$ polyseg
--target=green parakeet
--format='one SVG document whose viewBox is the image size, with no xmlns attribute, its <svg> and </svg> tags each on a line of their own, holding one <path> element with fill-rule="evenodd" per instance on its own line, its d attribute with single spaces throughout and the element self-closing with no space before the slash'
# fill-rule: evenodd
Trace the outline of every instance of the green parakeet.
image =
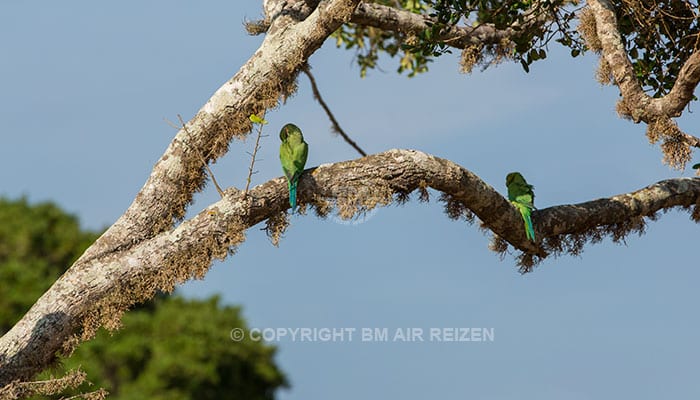
<svg viewBox="0 0 700 400">
<path fill-rule="evenodd" d="M 308 145 L 304 140 L 301 130 L 295 125 L 290 123 L 285 125 L 280 132 L 280 138 L 282 142 L 280 146 L 280 159 L 284 173 L 288 181 L 289 199 L 292 210 L 296 209 L 296 198 L 297 186 L 299 178 L 303 172 L 308 154 Z"/>
<path fill-rule="evenodd" d="M 527 183 L 524 177 L 519 172 L 512 172 L 507 175 L 506 180 L 506 184 L 508 191 L 508 198 L 520 212 L 524 221 L 525 227 L 526 235 L 529 240 L 535 241 L 535 236 L 531 218 L 531 212 L 534 207 L 534 197 L 533 186 Z"/>
</svg>

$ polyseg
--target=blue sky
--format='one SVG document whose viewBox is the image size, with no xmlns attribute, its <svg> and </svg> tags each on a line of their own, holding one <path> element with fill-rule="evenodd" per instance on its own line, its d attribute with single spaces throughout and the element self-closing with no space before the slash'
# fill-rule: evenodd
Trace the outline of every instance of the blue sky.
<svg viewBox="0 0 700 400">
<path fill-rule="evenodd" d="M 204 280 L 185 284 L 180 293 L 199 298 L 218 293 L 228 303 L 241 305 L 252 328 L 402 328 L 484 327 L 495 329 L 494 342 L 441 343 L 361 342 L 332 343 L 279 341 L 278 361 L 291 380 L 292 389 L 280 393 L 280 399 L 433 398 L 536 399 L 690 398 L 700 396 L 700 385 L 695 376 L 699 354 L 696 283 L 700 276 L 692 250 L 699 227 L 684 212 L 670 211 L 648 225 L 646 235 L 628 237 L 626 246 L 605 242 L 587 247 L 582 256 L 546 259 L 533 274 L 519 276 L 510 255 L 503 260 L 487 249 L 489 238 L 476 227 L 447 219 L 435 194 L 428 205 L 413 201 L 380 209 L 361 224 L 340 224 L 337 219 L 296 216 L 278 249 L 255 226 L 235 256 L 215 265 Z M 263 39 L 245 34 L 242 21 L 260 16 L 260 3 L 213 1 L 198 5 L 181 1 L 122 2 L 107 5 L 84 1 L 67 4 L 8 1 L 0 4 L 0 113 L 4 140 L 0 152 L 0 196 L 27 196 L 32 201 L 52 200 L 79 217 L 85 227 L 97 229 L 111 224 L 128 206 L 175 132 L 163 119 L 189 118 L 248 58 Z M 635 190 L 662 179 L 692 175 L 664 167 L 658 147 L 647 144 L 643 126 L 619 119 L 614 110 L 618 94 L 614 87 L 601 87 L 594 79 L 596 60 L 594 56 L 572 59 L 554 46 L 546 62 L 535 64 L 528 75 L 517 65 L 506 64 L 469 75 L 459 75 L 456 56 L 445 56 L 430 66 L 430 73 L 411 79 L 393 73 L 397 64 L 383 59 L 382 69 L 361 80 L 351 52 L 337 50 L 330 42 L 310 58 L 320 88 L 344 128 L 368 153 L 411 147 L 453 160 L 503 191 L 505 174 L 519 169 L 536 188 L 538 207 L 575 203 Z M 276 130 L 289 121 L 301 126 L 310 145 L 308 166 L 356 158 L 351 148 L 329 132 L 329 121 L 312 98 L 307 79 L 300 77 L 298 95 L 268 114 L 270 136 L 264 139 L 254 184 L 279 176 Z M 223 186 L 243 186 L 253 140 L 232 143 L 231 152 L 211 167 Z M 190 210 L 196 213 L 219 196 L 208 186 Z M 700 125 L 694 113 L 679 120 L 681 127 L 698 135 Z M 229 329 L 222 327 L 222 340 L 228 340 Z"/>
</svg>

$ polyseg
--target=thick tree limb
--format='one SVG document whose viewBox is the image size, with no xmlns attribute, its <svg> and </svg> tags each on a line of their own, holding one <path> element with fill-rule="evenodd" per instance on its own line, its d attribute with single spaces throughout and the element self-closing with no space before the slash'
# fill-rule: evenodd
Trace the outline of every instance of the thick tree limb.
<svg viewBox="0 0 700 400">
<path fill-rule="evenodd" d="M 276 105 L 279 98 L 293 92 L 295 79 L 300 67 L 325 39 L 352 15 L 360 0 L 338 0 L 322 2 L 303 20 L 288 12 L 288 7 L 312 2 L 266 0 L 265 10 L 271 26 L 260 48 L 232 79 L 222 86 L 187 125 L 187 132 L 181 130 L 156 164 L 150 176 L 127 211 L 37 302 L 30 310 L 0 341 L 0 386 L 28 379 L 51 364 L 57 351 L 70 352 L 76 344 L 91 337 L 97 327 L 116 328 L 122 312 L 136 302 L 148 299 L 158 290 L 170 290 L 177 284 L 194 277 L 203 277 L 214 259 L 221 259 L 244 240 L 245 229 L 266 220 L 283 225 L 282 213 L 288 208 L 286 183 L 282 177 L 253 188 L 246 194 L 234 189 L 227 190 L 223 199 L 173 229 L 174 221 L 181 219 L 195 191 L 203 185 L 204 173 L 200 155 L 211 161 L 225 153 L 231 137 L 248 135 L 250 128 L 249 115 Z M 306 173 L 300 183 L 299 202 L 313 204 L 321 214 L 328 209 L 327 199 L 334 199 L 342 216 L 391 202 L 394 197 L 430 187 L 443 192 L 451 215 L 468 217 L 473 213 L 494 233 L 528 255 L 544 258 L 551 251 L 560 251 L 553 239 L 567 235 L 583 235 L 602 226 L 623 225 L 670 207 L 696 205 L 695 218 L 699 220 L 700 179 L 678 179 L 661 182 L 637 192 L 573 206 L 560 206 L 534 212 L 533 216 L 538 237 L 544 240 L 535 244 L 526 240 L 519 214 L 499 193 L 472 173 L 449 161 L 414 151 L 394 150 L 357 160 L 321 166 Z M 687 67 L 688 82 L 696 75 L 694 67 Z"/>
<path fill-rule="evenodd" d="M 171 291 L 175 285 L 195 277 L 203 277 L 214 259 L 221 259 L 244 240 L 245 230 L 263 221 L 280 221 L 279 215 L 289 208 L 286 181 L 281 177 L 255 187 L 246 195 L 239 191 L 227 190 L 223 199 L 211 205 L 190 220 L 126 249 L 119 249 L 73 266 L 44 294 L 16 326 L 0 339 L 0 387 L 16 379 L 27 379 L 47 366 L 56 352 L 85 338 L 76 338 L 83 328 L 90 330 L 100 325 L 117 326 L 120 314 L 135 302 L 150 298 L 158 290 Z M 526 240 L 519 213 L 501 194 L 474 174 L 453 162 L 413 150 L 392 150 L 355 160 L 320 166 L 306 171 L 299 183 L 299 203 L 315 207 L 321 214 L 329 211 L 329 199 L 340 214 L 348 216 L 355 212 L 386 204 L 415 190 L 430 188 L 443 192 L 446 206 L 452 215 L 455 207 L 477 216 L 487 228 L 523 252 L 542 258 L 551 250 L 559 251 L 550 244 L 567 235 L 583 235 L 587 232 L 600 232 L 599 227 L 624 227 L 627 221 L 637 222 L 642 218 L 668 208 L 696 206 L 696 219 L 700 221 L 700 178 L 685 178 L 662 181 L 636 192 L 578 204 L 552 207 L 533 212 L 533 220 L 539 241 L 536 245 Z"/>
<path fill-rule="evenodd" d="M 406 10 L 374 3 L 361 2 L 352 15 L 350 22 L 360 25 L 369 26 L 392 32 L 408 34 L 417 34 L 429 28 L 428 22 L 436 22 L 428 16 L 413 13 Z M 475 27 L 465 26 L 455 26 L 444 32 L 437 39 L 444 41 L 451 47 L 463 49 L 473 46 L 478 46 L 492 44 L 498 44 L 517 35 L 519 30 L 525 29 L 530 25 L 545 22 L 549 17 L 544 14 L 535 15 L 527 22 L 527 26 L 521 26 L 504 29 L 498 29 L 492 24 L 482 24 Z M 298 1 L 292 8 L 294 17 L 300 21 L 307 17 L 318 1 Z M 261 33 L 256 27 L 255 33 Z M 270 21 L 264 21 L 264 25 Z"/>
<path fill-rule="evenodd" d="M 391 7 L 372 3 L 361 3 L 354 12 L 350 21 L 362 25 L 370 26 L 389 31 L 417 34 L 429 28 L 430 17 Z M 470 46 L 486 44 L 497 44 L 517 34 L 515 30 L 511 28 L 503 30 L 496 29 L 492 24 L 482 24 L 476 27 L 462 26 L 456 26 L 443 33 L 439 39 L 445 41 L 449 45 L 456 48 L 464 49 Z"/>
<path fill-rule="evenodd" d="M 653 110 L 658 115 L 667 115 L 675 117 L 680 116 L 683 110 L 693 98 L 695 89 L 700 81 L 700 54 L 696 50 L 686 61 L 680 71 L 678 77 L 671 90 L 664 98 L 652 99 L 649 108 Z"/>
<path fill-rule="evenodd" d="M 658 98 L 653 98 L 645 93 L 636 76 L 634 69 L 625 49 L 617 24 L 614 7 L 608 0 L 588 0 L 587 3 L 595 17 L 596 33 L 602 48 L 602 55 L 609 66 L 616 84 L 619 88 L 624 99 L 619 111 L 636 122 L 652 123 L 661 118 L 679 117 L 684 109 L 693 98 L 695 89 L 700 81 L 700 55 L 697 51 L 692 54 L 684 64 L 671 91 L 665 96 Z M 692 135 L 682 132 L 677 132 L 688 145 L 700 148 L 700 139 Z"/>
<path fill-rule="evenodd" d="M 187 125 L 187 130 L 181 129 L 154 167 L 148 179 L 128 209 L 83 255 L 71 268 L 0 341 L 0 382 L 5 385 L 14 379 L 25 380 L 50 364 L 59 349 L 71 350 L 77 339 L 74 335 L 82 332 L 84 338 L 91 337 L 97 327 L 105 323 L 109 314 L 117 315 L 140 297 L 129 294 L 127 286 L 115 284 L 124 272 L 108 268 L 101 272 L 92 268 L 98 258 L 102 262 L 172 228 L 174 222 L 182 218 L 194 193 L 202 188 L 206 180 L 201 155 L 209 162 L 226 153 L 229 141 L 235 136 L 246 136 L 252 127 L 247 116 L 277 105 L 280 96 L 289 96 L 295 89 L 295 81 L 299 68 L 330 34 L 348 20 L 360 0 L 334 0 L 322 2 L 301 22 L 286 13 L 287 1 L 267 0 L 263 5 L 272 25 L 261 46 L 235 76 L 216 91 L 210 99 Z M 127 292 L 115 294 L 114 290 L 120 287 Z M 156 287 L 138 292 L 151 293 Z M 111 288 L 104 292 L 98 288 Z M 111 293 L 111 297 L 104 297 L 105 293 Z M 86 291 L 75 291 L 79 287 Z"/>
<path fill-rule="evenodd" d="M 252 128 L 248 116 L 253 113 L 260 114 L 266 109 L 276 105 L 280 96 L 286 96 L 295 90 L 294 82 L 299 68 L 314 51 L 318 49 L 328 36 L 350 17 L 359 0 L 338 0 L 323 2 L 304 20 L 299 22 L 284 13 L 287 2 L 267 0 L 265 4 L 265 9 L 272 22 L 272 26 L 259 49 L 231 80 L 218 89 L 192 120 L 187 123 L 188 133 L 181 129 L 154 167 L 150 176 L 128 209 L 97 241 L 81 258 L 86 260 L 116 249 L 129 247 L 171 227 L 175 221 L 183 217 L 187 206 L 192 200 L 193 194 L 204 186 L 205 176 L 199 155 L 204 154 L 207 161 L 214 160 L 226 152 L 230 140 L 235 136 L 246 136 Z"/>
</svg>

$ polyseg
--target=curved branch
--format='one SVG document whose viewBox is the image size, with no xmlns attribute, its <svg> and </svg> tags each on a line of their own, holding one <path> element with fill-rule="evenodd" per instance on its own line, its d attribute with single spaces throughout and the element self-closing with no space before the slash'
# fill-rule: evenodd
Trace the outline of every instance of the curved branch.
<svg viewBox="0 0 700 400">
<path fill-rule="evenodd" d="M 222 199 L 173 229 L 163 232 L 128 249 L 121 249 L 73 266 L 43 295 L 26 315 L 0 341 L 0 387 L 16 379 L 26 379 L 48 366 L 55 353 L 87 339 L 97 326 L 117 327 L 122 312 L 135 303 L 152 297 L 157 290 L 171 291 L 175 285 L 190 279 L 203 277 L 214 259 L 222 259 L 245 239 L 245 230 L 263 221 L 285 225 L 283 215 L 289 207 L 286 180 L 280 177 L 255 187 L 246 195 L 239 191 L 228 189 Z M 474 174 L 453 162 L 413 150 L 392 150 L 355 160 L 323 165 L 306 171 L 299 182 L 299 200 L 302 205 L 311 206 L 321 213 L 328 213 L 330 199 L 341 214 L 346 216 L 403 198 L 413 191 L 431 188 L 443 192 L 451 216 L 455 208 L 463 213 L 474 213 L 487 228 L 526 254 L 544 258 L 550 250 L 557 251 L 552 243 L 563 236 L 598 232 L 600 227 L 629 225 L 660 210 L 678 206 L 687 207 L 695 205 L 694 219 L 700 221 L 700 178 L 684 178 L 662 181 L 635 192 L 573 205 L 554 206 L 533 213 L 534 226 L 541 241 L 535 244 L 526 239 L 519 213 L 501 194 Z"/>
<path fill-rule="evenodd" d="M 250 114 L 261 114 L 263 110 L 277 105 L 280 96 L 287 96 L 295 90 L 295 80 L 299 69 L 313 52 L 318 49 L 329 35 L 347 21 L 360 0 L 331 0 L 320 3 L 306 19 L 300 22 L 285 13 L 287 1 L 266 0 L 264 6 L 272 26 L 260 47 L 232 78 L 216 91 L 185 128 L 180 130 L 154 167 L 148 179 L 124 214 L 91 246 L 69 270 L 0 341 L 0 384 L 6 384 L 15 379 L 25 380 L 54 361 L 56 351 L 63 349 L 68 354 L 80 339 L 76 335 L 80 333 L 83 339 L 90 338 L 97 327 L 119 319 L 118 315 L 140 297 L 128 291 L 128 284 L 116 284 L 125 272 L 107 266 L 114 265 L 122 267 L 132 261 L 118 256 L 146 241 L 150 243 L 157 242 L 158 235 L 171 229 L 176 220 L 183 218 L 186 207 L 191 203 L 193 194 L 203 187 L 206 178 L 201 156 L 207 161 L 214 160 L 225 153 L 230 139 L 247 135 L 251 129 Z M 103 265 L 104 271 L 94 270 L 93 265 Z M 104 264 L 110 260 L 120 260 L 114 264 Z M 162 285 L 143 291 L 150 293 Z M 126 287 L 124 294 L 115 290 Z M 80 286 L 86 291 L 73 291 Z"/>
<path fill-rule="evenodd" d="M 673 116 L 675 117 L 680 116 L 683 110 L 694 97 L 694 92 L 700 80 L 700 54 L 695 50 L 686 61 L 679 72 L 677 79 L 669 93 L 662 98 L 652 99 L 650 106 L 657 114 Z M 700 147 L 696 143 L 695 147 Z"/>
<path fill-rule="evenodd" d="M 370 26 L 389 31 L 417 34 L 429 28 L 428 22 L 434 22 L 429 17 L 392 7 L 371 3 L 361 3 L 354 12 L 350 21 L 356 24 Z M 490 24 L 482 24 L 475 27 L 463 26 L 455 26 L 444 32 L 438 39 L 445 41 L 448 45 L 455 48 L 464 49 L 474 45 L 497 44 L 519 34 L 515 29 L 509 28 L 501 30 Z M 530 20 L 528 24 L 540 23 L 544 21 L 543 15 Z"/>
<path fill-rule="evenodd" d="M 368 2 L 361 2 L 353 13 L 350 22 L 360 25 L 369 26 L 388 31 L 417 34 L 429 28 L 428 22 L 434 24 L 435 20 L 425 15 L 413 13 L 404 9 Z M 444 32 L 437 39 L 445 41 L 450 47 L 464 49 L 474 45 L 497 44 L 505 39 L 509 39 L 517 34 L 517 30 L 512 28 L 504 29 L 498 29 L 492 24 L 482 24 L 476 27 L 464 26 L 455 26 Z M 290 7 L 289 14 L 298 20 L 303 20 L 308 16 L 318 2 L 311 0 L 297 2 Z M 266 32 L 269 28 L 269 20 L 264 20 L 253 24 L 252 34 Z M 546 21 L 542 15 L 530 20 L 529 24 Z"/>
<path fill-rule="evenodd" d="M 300 67 L 314 51 L 318 49 L 329 35 L 348 20 L 360 0 L 333 0 L 321 4 L 303 21 L 299 22 L 284 13 L 287 2 L 273 1 L 265 2 L 266 11 L 271 15 L 272 25 L 259 49 L 240 69 L 235 76 L 218 89 L 187 125 L 187 130 L 181 129 L 154 167 L 148 179 L 126 211 L 81 257 L 82 262 L 117 249 L 127 248 L 168 229 L 184 215 L 187 205 L 191 203 L 193 194 L 201 189 L 206 181 L 200 155 L 205 155 L 206 161 L 215 160 L 226 152 L 230 141 L 235 136 L 242 137 L 248 135 L 252 127 L 248 117 L 252 113 L 261 114 L 265 109 L 276 106 L 280 96 L 286 96 L 295 90 L 294 81 Z"/>
<path fill-rule="evenodd" d="M 700 81 L 700 54 L 696 51 L 688 58 L 682 67 L 671 91 L 663 97 L 653 98 L 644 92 L 637 78 L 632 64 L 626 52 L 617 24 L 614 7 L 608 0 L 588 0 L 587 3 L 595 17 L 596 33 L 602 48 L 602 55 L 609 66 L 616 84 L 619 88 L 624 100 L 623 107 L 619 108 L 620 112 L 637 123 L 643 121 L 647 123 L 653 123 L 660 118 L 678 117 L 693 98 L 695 89 Z M 679 137 L 689 145 L 700 148 L 700 139 L 692 135 L 678 131 Z"/>
<path fill-rule="evenodd" d="M 633 66 L 625 50 L 621 35 L 617 27 L 617 20 L 613 6 L 608 0 L 589 0 L 587 3 L 593 13 L 595 19 L 597 36 L 601 43 L 603 56 L 610 67 L 616 83 L 624 97 L 636 103 L 648 103 L 650 97 L 645 94 L 639 82 L 636 78 Z"/>
</svg>

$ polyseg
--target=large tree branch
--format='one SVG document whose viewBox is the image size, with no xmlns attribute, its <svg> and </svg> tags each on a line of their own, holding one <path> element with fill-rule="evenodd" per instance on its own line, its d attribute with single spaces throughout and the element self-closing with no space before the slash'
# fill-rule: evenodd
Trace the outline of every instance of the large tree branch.
<svg viewBox="0 0 700 400">
<path fill-rule="evenodd" d="M 56 351 L 62 348 L 69 352 L 78 339 L 75 335 L 82 332 L 83 338 L 91 337 L 95 329 L 109 320 L 109 314 L 117 315 L 138 297 L 128 292 L 128 286 L 114 285 L 123 274 L 106 267 L 111 275 L 92 269 L 95 260 L 105 261 L 169 230 L 177 220 L 181 219 L 194 193 L 203 187 L 205 176 L 201 158 L 213 160 L 226 153 L 229 141 L 234 137 L 248 135 L 252 126 L 247 116 L 277 105 L 280 96 L 289 96 L 295 89 L 295 81 L 299 68 L 330 34 L 348 20 L 360 0 L 334 0 L 322 2 L 301 22 L 286 13 L 288 1 L 266 0 L 264 6 L 272 25 L 261 46 L 235 76 L 216 91 L 209 100 L 176 136 L 154 167 L 148 179 L 128 209 L 83 255 L 69 270 L 3 338 L 0 355 L 0 381 L 5 384 L 14 379 L 24 380 L 44 368 L 54 359 Z M 93 290 L 101 287 L 121 288 L 127 292 L 109 291 L 110 296 L 104 297 L 105 291 Z M 86 292 L 73 291 L 86 285 Z"/>
<path fill-rule="evenodd" d="M 284 215 L 289 206 L 285 178 L 277 178 L 251 189 L 247 195 L 235 190 L 227 190 L 223 199 L 211 205 L 194 217 L 173 228 L 126 249 L 119 249 L 70 268 L 37 302 L 18 324 L 0 339 L 0 387 L 16 379 L 26 379 L 47 366 L 56 352 L 87 338 L 77 338 L 82 330 L 94 330 L 98 325 L 117 326 L 121 313 L 134 303 L 150 298 L 158 290 L 170 291 L 176 285 L 194 277 L 203 278 L 214 259 L 222 259 L 245 239 L 245 230 L 266 220 L 270 231 L 280 233 L 287 225 Z M 573 205 L 554 206 L 533 213 L 534 226 L 540 241 L 536 244 L 527 241 L 519 213 L 499 192 L 466 169 L 450 161 L 412 150 L 393 150 L 355 160 L 323 165 L 305 172 L 299 183 L 300 204 L 313 207 L 324 215 L 333 207 L 341 214 L 347 216 L 406 197 L 410 192 L 430 188 L 442 192 L 446 210 L 452 217 L 478 217 L 484 226 L 529 256 L 544 258 L 548 252 L 567 250 L 560 244 L 572 236 L 578 243 L 584 235 L 598 235 L 607 232 L 618 238 L 640 225 L 642 218 L 665 208 L 696 206 L 694 217 L 700 222 L 700 178 L 685 178 L 663 181 L 632 193 Z"/>
<path fill-rule="evenodd" d="M 351 22 L 363 25 L 370 26 L 393 32 L 417 34 L 429 28 L 429 23 L 435 23 L 430 17 L 391 7 L 372 3 L 361 3 L 352 15 Z M 473 45 L 496 44 L 508 39 L 517 34 L 517 30 L 510 28 L 501 30 L 497 29 L 491 24 L 481 24 L 475 27 L 463 26 L 455 26 L 442 33 L 437 39 L 445 41 L 449 45 L 456 48 L 464 49 Z M 533 22 L 542 21 L 533 19 Z"/>
<path fill-rule="evenodd" d="M 609 67 L 615 81 L 623 97 L 619 111 L 636 122 L 654 123 L 659 120 L 680 116 L 683 110 L 693 98 L 695 89 L 700 81 L 700 55 L 697 51 L 692 54 L 684 64 L 671 91 L 665 96 L 658 98 L 653 98 L 645 93 L 637 78 L 632 64 L 626 52 L 618 27 L 614 7 L 609 0 L 588 0 L 587 4 L 595 17 L 596 34 L 601 46 L 602 56 Z M 700 148 L 700 139 L 692 135 L 673 129 L 674 133 L 689 145 Z"/>
<path fill-rule="evenodd" d="M 680 116 L 683 110 L 694 97 L 694 92 L 700 80 L 700 54 L 696 51 L 691 54 L 682 67 L 679 73 L 676 81 L 670 92 L 662 98 L 652 99 L 649 107 L 658 115 Z"/>
<path fill-rule="evenodd" d="M 433 18 L 422 14 L 418 14 L 402 9 L 369 2 L 361 2 L 352 14 L 350 22 L 360 25 L 373 27 L 392 32 L 406 34 L 417 34 L 424 31 L 437 21 Z M 498 29 L 492 24 L 481 24 L 477 26 L 451 26 L 434 39 L 443 41 L 449 46 L 460 49 L 464 49 L 469 47 L 493 44 L 499 44 L 518 35 L 520 31 L 532 25 L 546 22 L 550 17 L 545 13 L 533 12 L 523 25 L 515 26 L 505 29 Z M 296 2 L 290 12 L 296 19 L 302 20 L 308 16 L 318 2 L 311 0 Z M 259 33 L 267 31 L 268 20 L 261 21 L 262 29 L 254 23 L 252 33 Z"/>
<path fill-rule="evenodd" d="M 31 309 L 0 341 L 0 385 L 29 378 L 49 365 L 59 350 L 69 352 L 78 342 L 90 338 L 98 326 L 117 327 L 122 312 L 136 302 L 150 298 L 158 290 L 170 290 L 177 284 L 191 278 L 204 276 L 213 260 L 223 258 L 242 241 L 247 228 L 267 219 L 271 232 L 278 232 L 287 225 L 283 213 L 288 207 L 286 187 L 283 178 L 273 180 L 244 193 L 230 188 L 222 200 L 212 205 L 195 217 L 173 228 L 174 221 L 182 218 L 194 192 L 202 187 L 205 178 L 200 157 L 213 160 L 225 153 L 231 137 L 247 135 L 250 129 L 249 115 L 276 105 L 279 97 L 291 94 L 298 69 L 333 31 L 350 18 L 360 0 L 338 0 L 322 2 L 302 21 L 286 11 L 289 5 L 313 3 L 267 0 L 264 5 L 271 26 L 261 47 L 231 80 L 218 89 L 207 103 L 176 137 L 155 166 L 149 178 L 127 211 L 37 302 Z M 526 240 L 519 214 L 497 191 L 470 172 L 452 162 L 413 151 L 395 150 L 353 161 L 321 166 L 304 175 L 300 184 L 300 201 L 312 204 L 321 214 L 328 209 L 327 199 L 335 199 L 338 212 L 347 216 L 359 210 L 390 203 L 397 195 L 400 199 L 415 189 L 423 191 L 429 187 L 443 192 L 449 215 L 469 218 L 475 214 L 494 234 L 524 252 L 523 266 L 529 267 L 528 257 L 545 258 L 549 252 L 562 252 L 562 237 L 601 233 L 601 227 L 610 227 L 610 233 L 620 235 L 639 225 L 641 218 L 670 207 L 696 205 L 694 219 L 699 220 L 700 179 L 665 181 L 631 194 L 572 206 L 553 207 L 533 213 L 537 235 L 542 241 L 535 244 Z M 688 68 L 688 76 L 694 76 L 694 69 Z"/>
<path fill-rule="evenodd" d="M 230 141 L 234 136 L 243 137 L 251 131 L 251 124 L 247 117 L 253 113 L 260 114 L 266 109 L 276 105 L 280 96 L 287 96 L 295 90 L 295 79 L 299 69 L 312 53 L 319 48 L 328 36 L 350 17 L 359 0 L 334 0 L 321 3 L 305 20 L 298 22 L 284 12 L 288 2 L 280 1 L 265 1 L 265 11 L 273 23 L 261 46 L 235 76 L 216 91 L 208 101 L 187 124 L 187 129 L 181 129 L 156 164 L 146 182 L 128 209 L 97 241 L 83 256 L 83 261 L 120 248 L 126 248 L 155 235 L 171 227 L 173 223 L 184 216 L 186 207 L 192 200 L 193 194 L 204 186 L 205 175 L 201 160 L 202 155 L 208 161 L 215 160 L 226 152 Z"/>
</svg>

